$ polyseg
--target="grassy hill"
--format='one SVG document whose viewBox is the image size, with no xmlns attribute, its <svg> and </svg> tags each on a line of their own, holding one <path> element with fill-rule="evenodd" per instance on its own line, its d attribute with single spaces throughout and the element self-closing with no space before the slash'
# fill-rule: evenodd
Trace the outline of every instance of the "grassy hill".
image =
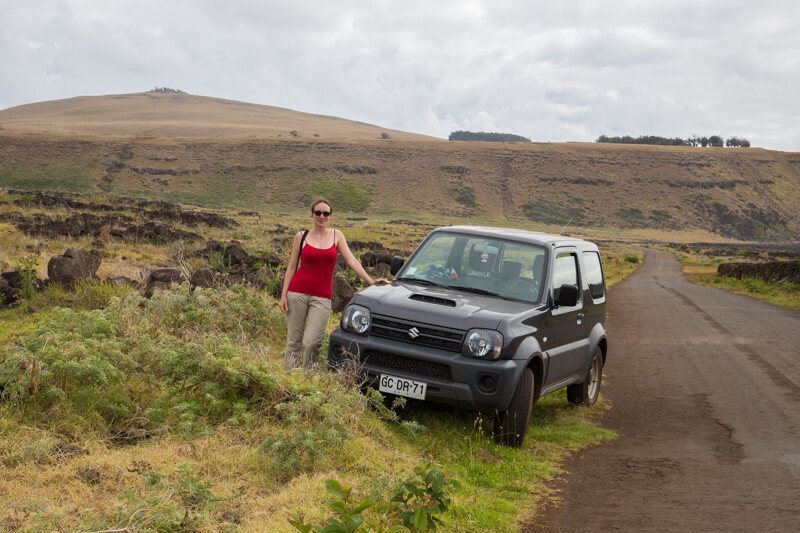
<svg viewBox="0 0 800 533">
<path fill-rule="evenodd" d="M 800 154 L 754 149 L 715 149 L 570 143 L 561 144 L 449 142 L 336 119 L 191 95 L 146 93 L 105 97 L 88 97 L 18 107 L 0 112 L 0 186 L 153 198 L 217 208 L 268 210 L 285 210 L 303 205 L 313 196 L 328 195 L 341 210 L 470 217 L 501 224 L 529 224 L 550 228 L 572 227 L 618 229 L 662 239 L 677 231 L 686 239 L 709 239 L 713 234 L 743 239 L 796 239 L 800 233 Z M 379 139 L 385 131 L 391 139 Z"/>
<path fill-rule="evenodd" d="M 408 140 L 436 140 L 431 138 L 334 117 L 299 112 L 281 108 L 183 93 L 165 93 L 151 92 L 102 96 L 88 96 L 23 105 L 0 111 L 0 122 L 5 130 L 16 132 L 35 132 L 111 136 L 129 136 L 269 138 L 294 137 L 300 138 L 367 139 L 381 139 L 384 132 L 392 138 Z"/>
</svg>

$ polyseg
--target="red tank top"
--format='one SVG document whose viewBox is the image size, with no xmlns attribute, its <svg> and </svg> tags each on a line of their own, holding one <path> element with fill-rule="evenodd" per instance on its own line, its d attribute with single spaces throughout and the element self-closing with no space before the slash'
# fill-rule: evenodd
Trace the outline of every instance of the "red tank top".
<svg viewBox="0 0 800 533">
<path fill-rule="evenodd" d="M 335 243 L 326 249 L 316 248 L 306 242 L 300 253 L 300 266 L 291 280 L 288 290 L 293 292 L 330 299 L 332 295 L 332 282 L 333 272 L 337 262 L 337 251 Z"/>
</svg>

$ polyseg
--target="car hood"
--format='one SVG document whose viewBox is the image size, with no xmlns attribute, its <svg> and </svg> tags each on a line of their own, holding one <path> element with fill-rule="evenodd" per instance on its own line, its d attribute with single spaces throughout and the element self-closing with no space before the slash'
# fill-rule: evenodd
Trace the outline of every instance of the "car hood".
<svg viewBox="0 0 800 533">
<path fill-rule="evenodd" d="M 374 314 L 425 324 L 436 325 L 461 330 L 476 328 L 496 329 L 502 320 L 512 315 L 529 311 L 537 305 L 512 301 L 493 296 L 481 295 L 439 287 L 431 287 L 401 282 L 394 282 L 388 285 L 370 287 L 355 295 L 351 302 L 367 307 Z"/>
</svg>

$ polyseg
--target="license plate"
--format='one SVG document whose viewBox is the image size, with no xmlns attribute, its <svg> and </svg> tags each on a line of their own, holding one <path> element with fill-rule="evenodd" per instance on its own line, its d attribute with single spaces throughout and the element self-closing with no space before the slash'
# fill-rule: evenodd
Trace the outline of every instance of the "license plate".
<svg viewBox="0 0 800 533">
<path fill-rule="evenodd" d="M 381 392 L 417 399 L 424 400 L 426 395 L 427 383 L 389 375 L 381 374 L 379 382 L 379 391 Z"/>
</svg>

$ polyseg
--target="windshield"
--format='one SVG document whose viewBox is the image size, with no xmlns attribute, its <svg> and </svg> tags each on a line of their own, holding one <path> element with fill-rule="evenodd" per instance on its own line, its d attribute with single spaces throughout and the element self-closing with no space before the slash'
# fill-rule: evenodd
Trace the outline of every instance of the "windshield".
<svg viewBox="0 0 800 533">
<path fill-rule="evenodd" d="M 427 239 L 399 274 L 398 280 L 429 282 L 459 290 L 496 295 L 500 297 L 534 303 L 540 300 L 545 251 L 542 246 L 486 237 L 439 232 Z"/>
</svg>

